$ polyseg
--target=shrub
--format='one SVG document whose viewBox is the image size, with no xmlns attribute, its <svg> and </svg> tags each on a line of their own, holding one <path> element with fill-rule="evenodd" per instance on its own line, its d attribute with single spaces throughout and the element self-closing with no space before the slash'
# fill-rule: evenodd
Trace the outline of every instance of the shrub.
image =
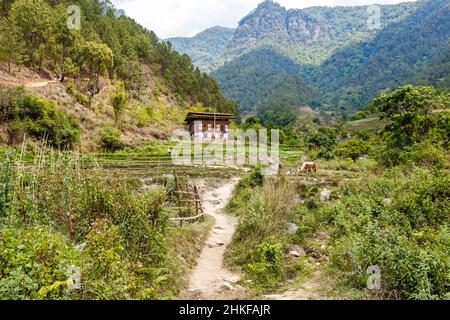
<svg viewBox="0 0 450 320">
<path fill-rule="evenodd" d="M 77 158 L 68 153 L 54 155 L 50 161 L 44 163 L 39 167 L 24 168 L 18 161 L 16 153 L 1 153 L 0 181 L 0 297 L 12 299 L 156 299 L 168 276 L 165 239 L 167 220 L 162 206 L 166 201 L 164 189 L 154 188 L 147 192 L 135 188 L 126 181 L 108 178 L 105 172 L 93 168 L 88 158 Z M 80 267 L 82 290 L 67 291 L 71 266 Z"/>
<path fill-rule="evenodd" d="M 447 174 L 421 169 L 415 169 L 410 173 L 404 173 L 398 169 L 386 172 L 385 177 L 369 179 L 363 182 L 357 182 L 345 185 L 341 190 L 343 197 L 341 201 L 321 210 L 321 216 L 336 226 L 333 236 L 332 264 L 341 271 L 342 278 L 350 284 L 361 289 L 365 286 L 367 276 L 365 272 L 369 266 L 378 265 L 382 273 L 382 293 L 391 297 L 414 299 L 445 299 L 450 289 L 450 280 L 448 276 L 450 269 L 450 262 L 448 255 L 450 244 L 448 237 L 442 236 L 448 229 L 448 213 L 450 209 L 450 180 Z"/>
<path fill-rule="evenodd" d="M 118 129 L 114 127 L 110 126 L 106 126 L 100 130 L 100 141 L 101 147 L 108 151 L 113 151 L 113 152 L 121 149 L 125 146 L 121 139 L 121 131 Z"/>
<path fill-rule="evenodd" d="M 413 146 L 410 152 L 404 152 L 401 156 L 401 162 L 406 164 L 422 166 L 422 167 L 442 169 L 449 166 L 450 160 L 448 152 L 437 146 L 430 141 L 425 141 L 420 143 Z"/>
<path fill-rule="evenodd" d="M 251 279 L 263 287 L 271 288 L 278 284 L 283 275 L 284 261 L 284 257 L 281 248 L 281 244 L 263 241 L 258 247 L 254 256 L 253 261 L 245 266 L 245 270 Z"/>
<path fill-rule="evenodd" d="M 359 138 L 352 138 L 352 139 L 342 142 L 335 148 L 334 152 L 337 156 L 345 159 L 349 158 L 355 161 L 360 157 L 365 154 L 369 153 L 369 146 L 366 142 Z"/>
<path fill-rule="evenodd" d="M 288 244 L 288 236 L 286 232 L 286 225 L 294 215 L 295 191 L 286 180 L 279 178 L 272 178 L 266 181 L 260 186 L 261 180 L 257 169 L 242 179 L 228 206 L 239 216 L 239 223 L 232 242 L 226 253 L 226 259 L 228 263 L 241 267 L 255 283 L 257 288 L 270 288 L 276 286 L 281 278 L 288 272 L 285 266 L 285 257 L 282 252 L 282 247 Z M 273 239 L 278 239 L 275 243 Z"/>
<path fill-rule="evenodd" d="M 80 130 L 79 124 L 76 118 L 71 114 L 58 107 L 55 103 L 26 93 L 24 89 L 19 87 L 14 89 L 4 89 L 0 91 L 0 110 L 2 114 L 2 118 L 8 125 L 10 140 L 14 141 L 14 137 L 21 131 L 25 131 L 36 138 L 45 139 L 53 146 L 59 148 L 71 148 L 79 140 Z"/>
<path fill-rule="evenodd" d="M 26 299 L 60 299 L 69 298 L 68 282 L 70 275 L 70 267 L 80 265 L 79 252 L 72 247 L 67 238 L 44 227 L 7 227 L 0 229 L 0 297 L 7 299 L 21 300 Z"/>
<path fill-rule="evenodd" d="M 52 102 L 33 96 L 29 96 L 25 98 L 23 106 L 18 116 L 24 121 L 28 123 L 28 129 L 32 135 L 38 138 L 45 138 L 54 146 L 61 148 L 72 147 L 74 143 L 78 141 L 80 132 L 78 121 L 74 116 L 60 109 Z"/>
</svg>

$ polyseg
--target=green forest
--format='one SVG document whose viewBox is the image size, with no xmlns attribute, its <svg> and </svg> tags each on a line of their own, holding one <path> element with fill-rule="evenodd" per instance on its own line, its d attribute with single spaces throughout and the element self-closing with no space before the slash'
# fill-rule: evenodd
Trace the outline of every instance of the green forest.
<svg viewBox="0 0 450 320">
<path fill-rule="evenodd" d="M 258 26 L 257 21 L 272 14 L 284 12 L 281 7 L 270 1 L 264 2 L 250 15 L 241 21 L 228 50 L 234 50 L 239 43 L 246 49 L 238 55 L 230 57 L 224 65 L 210 74 L 218 80 L 224 93 L 238 103 L 239 110 L 245 113 L 254 108 L 258 109 L 262 113 L 268 110 L 283 110 L 289 112 L 305 105 L 323 110 L 331 110 L 353 114 L 382 92 L 390 91 L 404 84 L 431 85 L 443 90 L 448 90 L 449 37 L 450 29 L 448 18 L 450 8 L 445 0 L 408 3 L 380 7 L 382 26 L 374 31 L 367 28 L 367 7 L 340 7 L 336 8 L 316 7 L 294 11 L 289 10 L 286 17 L 286 23 L 301 17 L 308 28 L 284 44 L 285 31 L 279 31 L 281 21 L 271 20 L 263 27 Z M 265 93 L 270 94 L 271 99 L 266 98 Z M 279 79 L 290 79 L 285 83 Z M 295 30 L 288 34 L 292 37 Z M 260 40 L 253 43 L 255 37 Z"/>
</svg>

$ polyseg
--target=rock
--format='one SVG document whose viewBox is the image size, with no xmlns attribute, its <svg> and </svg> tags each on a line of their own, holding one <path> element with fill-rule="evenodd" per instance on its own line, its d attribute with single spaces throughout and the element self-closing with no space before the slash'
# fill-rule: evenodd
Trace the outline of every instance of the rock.
<svg viewBox="0 0 450 320">
<path fill-rule="evenodd" d="M 322 191 L 320 195 L 320 200 L 324 202 L 325 201 L 329 201 L 331 198 L 331 192 L 328 190 L 326 189 Z"/>
<path fill-rule="evenodd" d="M 322 245 L 321 248 L 322 250 L 326 250 L 327 248 L 327 246 L 326 245 Z"/>
<path fill-rule="evenodd" d="M 386 199 L 382 199 L 384 200 L 382 201 L 384 205 L 391 205 L 392 201 L 392 198 L 384 198 Z"/>
<path fill-rule="evenodd" d="M 187 291 L 188 295 L 189 295 L 190 299 L 195 300 L 200 299 L 202 297 L 203 293 L 200 289 L 194 289 Z"/>
<path fill-rule="evenodd" d="M 78 245 L 75 247 L 76 250 L 81 252 L 82 251 L 85 249 L 86 245 L 86 243 L 82 243 Z"/>
<path fill-rule="evenodd" d="M 292 223 L 287 223 L 286 225 L 287 231 L 289 235 L 295 235 L 297 232 L 299 228 L 298 227 L 298 226 Z"/>
<path fill-rule="evenodd" d="M 216 241 L 212 240 L 211 241 L 207 243 L 207 245 L 209 248 L 213 248 L 220 247 L 226 245 L 222 242 L 220 241 Z"/>
<path fill-rule="evenodd" d="M 302 257 L 306 256 L 306 254 L 305 250 L 301 247 L 297 245 L 293 246 L 290 250 L 290 252 L 294 252 L 298 253 L 300 257 Z"/>
<path fill-rule="evenodd" d="M 301 257 L 301 254 L 297 251 L 290 251 L 289 254 L 290 256 L 297 257 Z"/>
<path fill-rule="evenodd" d="M 245 288 L 239 285 L 235 285 L 237 286 L 234 286 L 234 289 L 238 291 L 243 292 L 245 291 Z"/>
<path fill-rule="evenodd" d="M 227 279 L 224 280 L 229 283 L 234 283 L 232 284 L 239 282 L 240 280 L 240 276 L 239 276 L 235 275 L 237 276 L 232 276 L 227 278 Z"/>
<path fill-rule="evenodd" d="M 226 290 L 233 290 L 233 287 L 229 282 L 225 281 L 221 283 L 219 287 L 221 288 L 219 289 Z"/>
</svg>

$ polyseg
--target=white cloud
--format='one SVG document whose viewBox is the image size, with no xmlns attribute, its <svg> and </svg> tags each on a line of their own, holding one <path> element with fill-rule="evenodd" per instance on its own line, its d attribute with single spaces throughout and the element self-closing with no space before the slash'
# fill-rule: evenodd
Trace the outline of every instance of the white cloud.
<svg viewBox="0 0 450 320">
<path fill-rule="evenodd" d="M 218 25 L 230 27 L 236 27 L 239 20 L 255 8 L 263 0 L 111 0 L 117 7 L 125 10 L 128 15 L 149 29 L 154 31 L 159 37 L 164 38 L 178 36 L 192 36 L 207 28 Z M 372 4 L 391 4 L 403 2 L 411 0 L 278 0 L 280 4 L 288 8 L 303 8 L 313 6 L 363 5 Z"/>
</svg>

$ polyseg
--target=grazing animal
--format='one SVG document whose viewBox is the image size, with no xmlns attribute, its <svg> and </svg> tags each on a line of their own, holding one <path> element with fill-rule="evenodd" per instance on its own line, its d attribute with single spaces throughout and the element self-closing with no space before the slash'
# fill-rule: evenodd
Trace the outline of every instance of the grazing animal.
<svg viewBox="0 0 450 320">
<path fill-rule="evenodd" d="M 318 166 L 317 165 L 315 162 L 304 162 L 302 166 L 300 171 L 303 173 L 306 172 L 313 172 L 317 173 Z"/>
</svg>

